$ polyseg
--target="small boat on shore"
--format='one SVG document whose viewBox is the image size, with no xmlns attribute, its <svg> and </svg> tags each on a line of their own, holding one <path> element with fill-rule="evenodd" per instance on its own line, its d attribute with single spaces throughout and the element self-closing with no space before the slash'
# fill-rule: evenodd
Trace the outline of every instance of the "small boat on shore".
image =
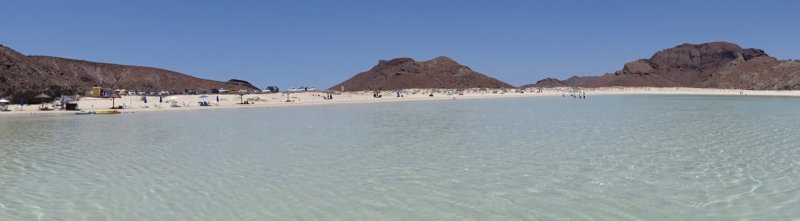
<svg viewBox="0 0 800 221">
<path fill-rule="evenodd" d="M 95 111 L 78 111 L 80 112 L 75 112 L 76 115 L 84 115 L 95 114 Z"/>
<path fill-rule="evenodd" d="M 98 110 L 94 112 L 97 114 L 120 114 L 121 112 L 117 110 L 109 109 L 104 109 L 102 110 Z"/>
</svg>

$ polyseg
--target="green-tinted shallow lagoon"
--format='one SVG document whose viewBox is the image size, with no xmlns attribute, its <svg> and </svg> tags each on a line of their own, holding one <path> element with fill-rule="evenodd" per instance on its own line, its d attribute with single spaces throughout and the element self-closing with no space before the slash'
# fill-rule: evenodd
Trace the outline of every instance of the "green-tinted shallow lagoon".
<svg viewBox="0 0 800 221">
<path fill-rule="evenodd" d="M 586 101 L 560 97 L 439 101 L 155 113 L 140 113 L 111 116 L 61 116 L 0 118 L 0 220 L 407 220 L 534 220 L 585 219 L 608 220 L 786 220 L 800 216 L 800 98 L 709 96 L 591 96 Z"/>
</svg>

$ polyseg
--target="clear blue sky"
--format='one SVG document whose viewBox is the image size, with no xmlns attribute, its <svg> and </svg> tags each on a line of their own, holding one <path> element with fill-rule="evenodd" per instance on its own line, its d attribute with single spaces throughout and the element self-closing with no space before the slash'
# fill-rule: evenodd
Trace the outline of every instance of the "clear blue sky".
<svg viewBox="0 0 800 221">
<path fill-rule="evenodd" d="M 771 55 L 783 59 L 800 59 L 800 3 L 796 1 L 536 1 L 437 1 L 412 0 L 396 1 L 131 1 L 114 0 L 94 1 L 31 1 L 0 2 L 0 43 L 29 55 L 48 55 L 105 62 L 158 67 L 216 80 L 245 79 L 259 86 L 278 85 L 285 88 L 304 85 L 327 88 L 375 65 L 379 59 L 403 57 L 425 60 L 441 55 L 448 56 L 471 68 L 515 85 L 531 83 L 545 77 L 564 78 L 573 75 L 596 75 L 617 70 L 627 61 L 649 57 L 658 50 L 687 42 L 731 41 L 746 47 L 762 48 Z"/>
</svg>

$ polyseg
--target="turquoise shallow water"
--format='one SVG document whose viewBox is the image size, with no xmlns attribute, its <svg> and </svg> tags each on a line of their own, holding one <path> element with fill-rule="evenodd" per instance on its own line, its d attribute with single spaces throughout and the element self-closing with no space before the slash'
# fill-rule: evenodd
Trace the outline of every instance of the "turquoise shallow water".
<svg viewBox="0 0 800 221">
<path fill-rule="evenodd" d="M 0 220 L 455 220 L 730 220 L 734 219 L 779 220 L 800 219 L 800 98 L 700 96 L 591 96 L 586 101 L 559 97 L 438 101 L 159 113 L 140 113 L 109 116 L 59 116 L 0 119 Z"/>
</svg>

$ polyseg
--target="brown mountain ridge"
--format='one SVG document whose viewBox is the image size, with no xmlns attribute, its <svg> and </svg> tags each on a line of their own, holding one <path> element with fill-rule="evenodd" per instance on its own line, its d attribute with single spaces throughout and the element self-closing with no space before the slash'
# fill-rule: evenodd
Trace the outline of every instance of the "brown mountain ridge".
<svg viewBox="0 0 800 221">
<path fill-rule="evenodd" d="M 95 86 L 151 91 L 166 90 L 182 91 L 187 88 L 200 91 L 214 88 L 241 89 L 258 89 L 246 81 L 236 80 L 225 82 L 203 79 L 172 71 L 148 67 L 112 64 L 45 56 L 26 56 L 10 48 L 0 45 L 0 97 L 25 98 L 29 100 L 38 94 L 44 92 L 52 96 L 57 96 L 61 93 L 72 94 L 82 94 Z"/>
<path fill-rule="evenodd" d="M 683 44 L 657 52 L 647 59 L 642 59 L 626 63 L 620 71 L 599 76 L 574 77 L 564 80 L 549 78 L 522 87 L 592 87 L 627 86 L 720 88 L 766 90 L 800 90 L 800 61 L 780 60 L 770 56 L 761 49 L 743 48 L 735 44 L 726 42 L 713 42 L 701 44 Z M 172 71 L 148 67 L 121 65 L 43 56 L 26 56 L 0 44 L 0 97 L 23 97 L 29 99 L 45 90 L 52 96 L 62 92 L 82 94 L 93 86 L 110 87 L 150 91 L 162 89 L 180 91 L 184 89 L 207 90 L 214 88 L 241 89 L 258 89 L 246 81 L 232 80 L 226 82 L 203 79 Z M 361 91 L 418 88 L 514 88 L 509 84 L 475 71 L 447 57 L 442 56 L 426 61 L 416 61 L 410 58 L 400 58 L 379 61 L 374 67 L 330 88 L 332 90 Z"/>
<path fill-rule="evenodd" d="M 442 56 L 426 61 L 416 61 L 410 58 L 398 58 L 390 60 L 380 60 L 377 65 L 367 71 L 359 73 L 347 80 L 330 88 L 330 90 L 341 90 L 343 86 L 345 91 L 393 90 L 415 88 L 513 88 L 513 86 L 475 71 L 447 57 Z"/>
<path fill-rule="evenodd" d="M 735 44 L 726 42 L 712 42 L 700 44 L 683 44 L 657 52 L 648 59 L 642 59 L 626 63 L 621 70 L 614 73 L 608 73 L 600 76 L 574 77 L 564 80 L 548 78 L 522 87 L 606 87 L 610 86 L 686 87 L 710 88 L 766 90 L 800 90 L 800 62 L 791 60 L 779 60 L 770 56 L 761 49 L 749 48 L 744 49 Z"/>
</svg>

